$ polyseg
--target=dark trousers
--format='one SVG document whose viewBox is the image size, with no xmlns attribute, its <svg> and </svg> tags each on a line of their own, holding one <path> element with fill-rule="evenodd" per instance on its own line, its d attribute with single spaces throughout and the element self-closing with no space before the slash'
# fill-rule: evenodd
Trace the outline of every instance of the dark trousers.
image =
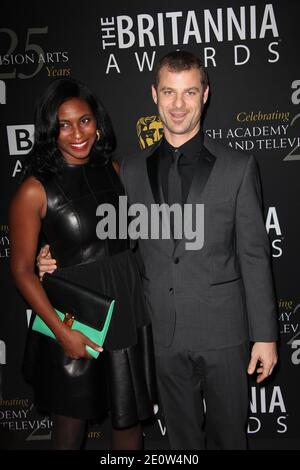
<svg viewBox="0 0 300 470">
<path fill-rule="evenodd" d="M 175 337 L 171 346 L 167 348 L 156 346 L 156 362 L 159 390 L 171 449 L 191 449 L 195 450 L 208 449 L 247 449 L 246 431 L 248 410 L 248 396 L 247 367 L 249 359 L 249 347 L 247 343 L 225 349 L 204 351 L 191 351 L 181 345 L 178 333 Z"/>
</svg>

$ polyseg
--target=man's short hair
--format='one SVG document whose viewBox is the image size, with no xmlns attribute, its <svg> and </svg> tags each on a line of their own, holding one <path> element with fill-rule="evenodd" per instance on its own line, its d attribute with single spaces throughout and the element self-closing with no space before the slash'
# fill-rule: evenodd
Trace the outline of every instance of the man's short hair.
<svg viewBox="0 0 300 470">
<path fill-rule="evenodd" d="M 156 89 L 157 89 L 159 81 L 159 74 L 161 69 L 166 66 L 170 71 L 179 72 L 186 70 L 189 70 L 193 68 L 199 69 L 201 74 L 201 82 L 204 88 L 206 88 L 208 84 L 208 77 L 207 72 L 202 61 L 196 56 L 192 53 L 187 51 L 181 50 L 175 50 L 162 57 L 158 63 L 154 71 L 153 84 Z"/>
</svg>

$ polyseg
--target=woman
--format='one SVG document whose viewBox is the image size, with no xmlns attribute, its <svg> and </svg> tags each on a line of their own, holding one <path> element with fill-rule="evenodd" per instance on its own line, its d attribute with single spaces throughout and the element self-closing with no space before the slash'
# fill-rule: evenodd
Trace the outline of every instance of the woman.
<svg viewBox="0 0 300 470">
<path fill-rule="evenodd" d="M 112 239 L 100 240 L 96 234 L 96 226 L 100 219 L 96 217 L 96 207 L 102 203 L 113 204 L 118 210 L 118 199 L 123 190 L 111 161 L 111 155 L 115 147 L 115 139 L 109 117 L 100 102 L 85 85 L 72 79 L 58 79 L 50 84 L 37 106 L 35 124 L 35 144 L 25 164 L 24 179 L 10 206 L 11 269 L 16 284 L 25 299 L 55 334 L 57 342 L 30 330 L 24 363 L 25 377 L 33 385 L 36 406 L 43 411 L 53 413 L 53 446 L 57 449 L 79 449 L 82 443 L 87 420 L 100 418 L 106 410 L 110 410 L 113 428 L 112 449 L 142 449 L 142 436 L 140 420 L 150 417 L 154 411 L 150 396 L 153 375 L 144 373 L 152 369 L 152 356 L 147 354 L 151 345 L 151 333 L 134 256 L 128 248 L 126 240 Z M 40 235 L 51 246 L 51 252 L 58 264 L 59 275 L 116 299 L 115 309 L 104 350 L 95 361 L 86 350 L 87 345 L 99 351 L 103 350 L 78 331 L 70 330 L 57 316 L 33 268 Z"/>
</svg>

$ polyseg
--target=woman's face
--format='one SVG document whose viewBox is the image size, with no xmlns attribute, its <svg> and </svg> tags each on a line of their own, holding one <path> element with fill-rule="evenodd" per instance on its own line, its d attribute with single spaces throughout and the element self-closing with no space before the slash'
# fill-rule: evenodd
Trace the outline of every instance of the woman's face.
<svg viewBox="0 0 300 470">
<path fill-rule="evenodd" d="M 95 118 L 89 105 L 83 100 L 79 98 L 71 98 L 62 104 L 58 109 L 59 135 L 57 141 L 58 147 L 67 163 L 76 164 L 81 164 L 88 161 L 90 151 L 95 141 L 97 126 Z"/>
</svg>

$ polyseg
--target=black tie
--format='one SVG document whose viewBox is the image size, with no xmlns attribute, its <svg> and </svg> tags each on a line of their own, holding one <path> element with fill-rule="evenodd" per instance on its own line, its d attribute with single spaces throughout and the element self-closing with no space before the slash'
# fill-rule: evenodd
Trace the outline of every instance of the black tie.
<svg viewBox="0 0 300 470">
<path fill-rule="evenodd" d="M 173 154 L 172 163 L 169 170 L 168 181 L 168 202 L 169 206 L 170 206 L 176 203 L 182 205 L 182 188 L 181 177 L 179 171 L 179 160 L 182 155 L 178 149 L 176 149 Z M 172 213 L 171 218 L 170 224 L 171 232 L 174 236 L 174 218 Z"/>
</svg>

